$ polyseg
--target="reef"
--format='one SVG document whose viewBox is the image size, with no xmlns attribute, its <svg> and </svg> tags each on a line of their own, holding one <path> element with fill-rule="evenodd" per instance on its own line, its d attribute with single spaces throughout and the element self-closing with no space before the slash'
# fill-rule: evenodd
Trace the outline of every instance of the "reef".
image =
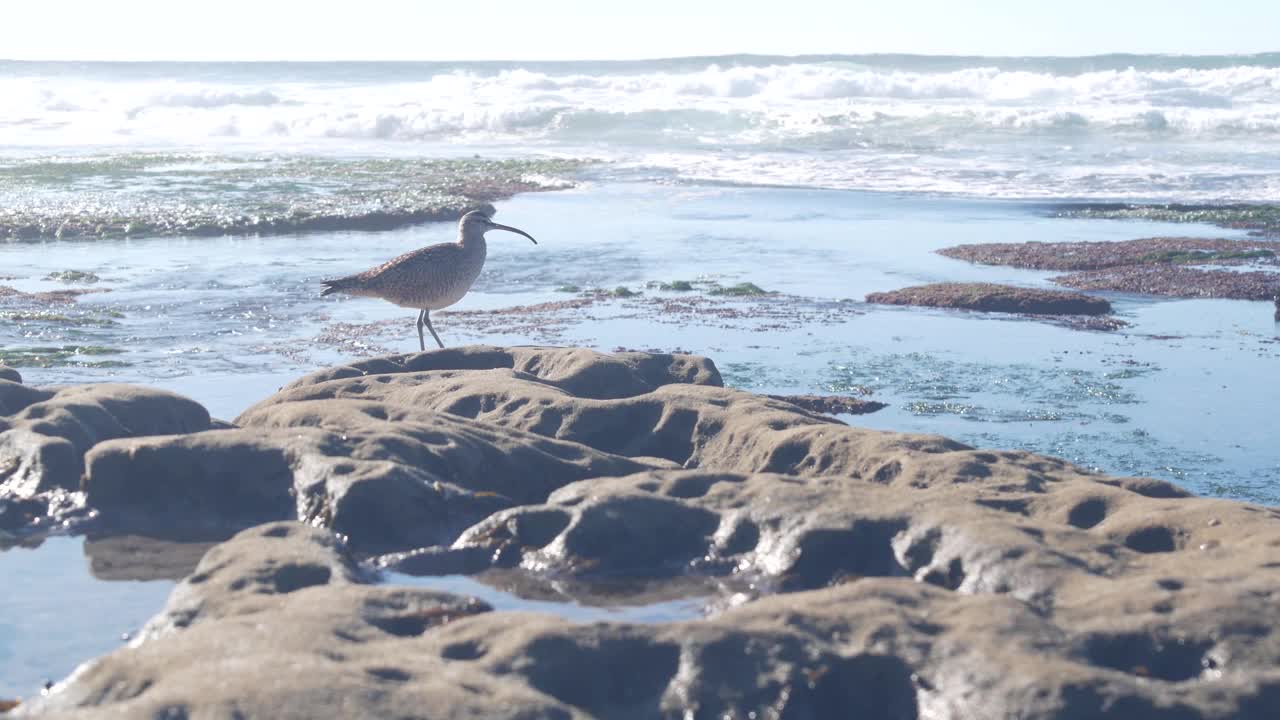
<svg viewBox="0 0 1280 720">
<path fill-rule="evenodd" d="M 126 157 L 86 158 L 78 161 L 28 160 L 0 164 L 0 241 L 110 237 L 260 235 L 351 230 L 388 230 L 431 221 L 454 221 L 471 208 L 484 207 L 519 193 L 571 188 L 573 175 L 589 162 L 554 159 L 371 159 L 351 160 L 293 157 L 215 157 L 136 154 Z M 218 200 L 211 200 L 201 185 L 219 186 Z M 191 161 L 189 170 L 182 167 L 183 159 Z"/>
<path fill-rule="evenodd" d="M 185 575 L 159 613 L 124 645 L 8 711 L 11 717 L 467 718 L 982 717 L 1271 718 L 1280 703 L 1280 509 L 1194 496 L 1167 481 L 1102 475 L 1041 454 L 972 448 L 944 437 L 860 429 L 789 402 L 724 387 L 714 362 L 696 355 L 476 346 L 364 360 L 311 373 L 223 424 L 181 395 L 118 384 L 43 389 L 0 378 L 0 517 L 9 536 L 91 530 L 99 546 L 118 536 L 180 532 L 226 537 L 192 567 L 162 572 Z M 545 614 L 499 610 L 475 597 L 386 582 L 383 571 L 521 577 L 525 588 L 656 587 L 666 596 L 695 593 L 705 607 L 701 617 L 658 623 L 583 623 Z M 124 576 L 144 574 L 126 562 Z"/>
<path fill-rule="evenodd" d="M 1049 214 L 1056 217 L 1144 220 L 1154 222 L 1205 223 L 1227 228 L 1248 230 L 1257 235 L 1271 236 L 1280 235 L 1280 205 L 1258 204 L 1199 204 L 1177 203 L 1151 204 L 1127 203 L 1071 203 L 1054 206 Z"/>
<path fill-rule="evenodd" d="M 938 250 L 941 255 L 976 263 L 1032 269 L 1065 271 L 1070 274 L 1050 278 L 1055 283 L 1081 290 L 1130 292 L 1176 297 L 1272 300 L 1280 290 L 1280 241 L 1192 238 L 1146 238 L 1119 242 L 1004 243 L 962 245 Z M 1261 269 L 1222 269 L 1222 267 L 1256 266 Z"/>
<path fill-rule="evenodd" d="M 971 283 L 949 282 L 910 287 L 894 291 L 869 294 L 866 299 L 868 303 L 963 309 L 976 311 L 1044 315 L 1104 315 L 1111 312 L 1111 305 L 1107 300 L 1078 293 L 1020 287 L 987 283 Z"/>
</svg>

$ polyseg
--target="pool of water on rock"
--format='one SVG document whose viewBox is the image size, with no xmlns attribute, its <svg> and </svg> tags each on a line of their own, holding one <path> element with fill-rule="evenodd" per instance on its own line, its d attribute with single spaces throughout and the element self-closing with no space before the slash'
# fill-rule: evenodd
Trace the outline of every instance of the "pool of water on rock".
<svg viewBox="0 0 1280 720">
<path fill-rule="evenodd" d="M 512 591 L 508 586 L 512 577 L 504 578 L 499 574 L 480 578 L 461 575 L 433 576 L 429 577 L 390 572 L 383 576 L 383 582 L 396 585 L 407 585 L 474 597 L 482 600 L 497 610 L 505 610 L 554 614 L 576 622 L 602 622 L 659 623 L 693 619 L 706 615 L 710 597 L 700 596 L 635 601 L 622 594 L 609 600 L 596 594 L 585 593 L 588 600 L 578 600 L 572 590 L 563 593 L 549 592 L 542 598 L 534 599 Z"/>
<path fill-rule="evenodd" d="M 50 537 L 35 547 L 15 546 L 0 552 L 0 578 L 4 579 L 0 597 L 0 698 L 29 696 L 38 692 L 45 682 L 61 680 L 81 662 L 116 649 L 162 607 L 176 579 L 135 574 L 98 561 L 93 543 L 80 538 Z"/>
<path fill-rule="evenodd" d="M 864 305 L 864 294 L 926 282 L 979 280 L 1046 286 L 1053 273 L 971 265 L 934 254 L 934 249 L 967 242 L 1129 239 L 1155 235 L 1239 236 L 1215 227 L 1130 221 L 1044 218 L 1033 205 L 876 194 L 777 189 L 619 184 L 524 196 L 499 204 L 500 220 L 526 229 L 541 241 L 536 247 L 496 232 L 490 239 L 489 265 L 458 314 L 433 316 L 446 343 L 547 344 L 688 351 L 713 357 L 730 386 L 770 393 L 856 392 L 863 387 L 889 408 L 847 421 L 874 428 L 943 434 L 977 446 L 1031 448 L 1112 473 L 1157 476 L 1200 493 L 1280 504 L 1280 461 L 1273 434 L 1280 332 L 1265 303 L 1108 296 L 1130 328 L 1114 333 L 1086 332 L 1024 319 L 948 311 Z M 70 269 L 94 272 L 103 278 L 73 305 L 52 309 L 61 317 L 0 323 L 0 348 L 92 347 L 95 354 L 50 353 L 20 369 L 30 384 L 102 381 L 142 382 L 191 396 L 227 420 L 302 373 L 354 357 L 416 350 L 411 313 L 376 301 L 318 299 L 317 280 L 368 267 L 407 249 L 450 238 L 454 228 L 441 224 L 388 232 L 228 238 L 154 239 L 0 245 L 2 283 L 27 292 L 66 288 L 46 275 Z M 0 696 L 23 694 L 115 645 L 162 606 L 173 580 L 110 579 L 88 572 L 80 539 L 51 538 L 38 548 L 0 551 Z M 498 607 L 550 611 L 590 620 L 656 622 L 697 616 L 705 599 L 692 598 L 599 606 L 566 598 L 527 600 L 471 578 L 391 579 L 477 595 Z M 786 296 L 674 308 L 661 303 L 689 295 L 643 287 L 648 282 L 702 278 L 729 284 L 748 281 Z M 521 315 L 470 312 L 568 300 L 585 302 Z M 622 286 L 645 293 L 635 298 L 590 299 L 583 292 Z"/>
</svg>

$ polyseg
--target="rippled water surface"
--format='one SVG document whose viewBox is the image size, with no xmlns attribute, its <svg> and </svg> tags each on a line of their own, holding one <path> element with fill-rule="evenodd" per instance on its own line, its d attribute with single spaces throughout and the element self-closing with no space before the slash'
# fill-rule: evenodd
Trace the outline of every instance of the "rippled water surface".
<svg viewBox="0 0 1280 720">
<path fill-rule="evenodd" d="M 51 537 L 36 547 L 10 547 L 0 552 L 0 574 L 5 588 L 0 594 L 0 698 L 29 696 L 38 692 L 46 681 L 59 681 L 85 660 L 115 650 L 161 608 L 174 582 L 170 579 L 134 580 L 129 573 L 115 573 L 109 568 L 95 567 L 93 555 L 82 538 Z"/>
</svg>

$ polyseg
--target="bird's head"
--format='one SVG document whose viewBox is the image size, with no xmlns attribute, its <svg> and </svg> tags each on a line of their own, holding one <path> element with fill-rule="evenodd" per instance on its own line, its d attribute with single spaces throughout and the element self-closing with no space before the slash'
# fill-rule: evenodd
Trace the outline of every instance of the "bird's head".
<svg viewBox="0 0 1280 720">
<path fill-rule="evenodd" d="M 483 237 L 484 233 L 490 230 L 504 230 L 521 235 L 529 239 L 536 245 L 537 241 L 527 233 L 519 229 L 494 222 L 484 210 L 474 210 L 467 213 L 461 218 L 459 227 L 462 238 L 473 237 Z"/>
</svg>

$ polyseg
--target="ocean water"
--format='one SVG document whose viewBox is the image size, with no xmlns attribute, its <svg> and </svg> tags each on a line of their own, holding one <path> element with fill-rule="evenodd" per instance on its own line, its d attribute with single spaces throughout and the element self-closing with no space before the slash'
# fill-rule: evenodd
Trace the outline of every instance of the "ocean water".
<svg viewBox="0 0 1280 720">
<path fill-rule="evenodd" d="M 1280 132 L 1280 53 L 1248 56 L 1197 57 L 1116 55 L 1087 58 L 1013 58 L 878 56 L 765 57 L 747 56 L 604 63 L 168 63 L 114 64 L 0 62 L 0 149 L 8 156 L 185 150 L 417 156 L 466 153 L 547 154 L 608 159 L 613 173 L 714 182 L 1021 198 L 1119 198 L 1242 202 L 1274 200 L 1278 192 L 1276 142 Z"/>
<path fill-rule="evenodd" d="M 1128 327 L 1109 334 L 1010 316 L 866 305 L 865 294 L 935 281 L 989 281 L 1048 288 L 1054 273 L 972 265 L 938 255 L 935 250 L 967 242 L 1116 241 L 1163 235 L 1245 238 L 1245 231 L 1198 224 L 1056 216 L 1057 205 L 1078 201 L 1276 203 L 1280 189 L 1280 54 L 1220 57 L 989 58 L 888 56 L 728 57 L 609 63 L 191 64 L 0 63 L 0 285 L 25 293 L 88 289 L 71 303 L 0 295 L 0 356 L 33 383 L 141 382 L 187 394 L 227 419 L 301 374 L 346 360 L 418 349 L 412 312 L 373 300 L 318 296 L 320 280 L 364 269 L 409 249 L 454 238 L 453 223 L 379 225 L 376 218 L 454 197 L 463 183 L 537 190 L 496 202 L 499 220 L 531 232 L 540 245 L 494 232 L 485 271 L 468 297 L 433 322 L 446 343 L 547 344 L 695 352 L 713 357 L 731 386 L 771 393 L 868 393 L 888 408 L 847 422 L 882 429 L 941 433 L 978 446 L 1034 449 L 1110 473 L 1160 477 L 1207 495 L 1280 505 L 1280 454 L 1274 440 L 1280 334 L 1269 303 L 1106 294 Z M 89 657 L 109 650 L 150 613 L 196 557 L 165 545 L 154 557 L 178 556 L 163 574 L 103 572 L 97 557 L 143 557 L 149 550 L 56 538 L 36 547 L 0 551 L 5 617 L 0 626 L 0 697 L 29 695 Z M 584 598 L 521 594 L 510 582 L 449 578 L 425 581 L 488 597 L 504 607 L 537 607 L 584 620 L 688 617 L 716 600 L 702 595 L 602 607 Z M 110 620 L 93 632 L 48 622 L 63 597 L 94 598 Z M 754 283 L 778 295 L 727 300 L 709 297 L 700 283 Z M 703 290 L 680 294 L 657 285 L 690 280 Z M 297 217 L 332 222 L 333 230 L 280 222 Z M 545 306 L 565 299 L 588 302 L 576 311 Z M 638 296 L 603 297 L 622 285 Z"/>
</svg>

